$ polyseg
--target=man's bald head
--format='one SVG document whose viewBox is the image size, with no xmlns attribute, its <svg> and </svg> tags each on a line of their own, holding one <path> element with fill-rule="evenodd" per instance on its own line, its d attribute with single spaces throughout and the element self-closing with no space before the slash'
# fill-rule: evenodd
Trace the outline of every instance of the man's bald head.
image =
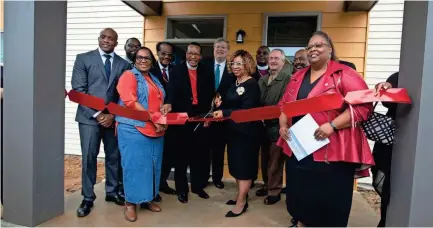
<svg viewBox="0 0 433 228">
<path fill-rule="evenodd" d="M 101 31 L 99 36 L 98 39 L 99 46 L 106 54 L 113 52 L 115 47 L 117 46 L 118 42 L 117 43 L 118 38 L 118 34 L 117 33 L 114 29 L 110 28 L 106 28 Z"/>
<path fill-rule="evenodd" d="M 309 64 L 307 56 L 307 51 L 304 49 L 299 49 L 295 54 L 294 58 L 294 62 L 293 73 L 302 69 L 308 66 L 309 66 Z"/>
</svg>

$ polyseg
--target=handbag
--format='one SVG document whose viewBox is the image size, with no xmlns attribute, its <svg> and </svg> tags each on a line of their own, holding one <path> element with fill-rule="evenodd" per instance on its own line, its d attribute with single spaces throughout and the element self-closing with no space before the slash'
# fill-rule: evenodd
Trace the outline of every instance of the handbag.
<svg viewBox="0 0 433 228">
<path fill-rule="evenodd" d="M 387 145 L 391 145 L 394 143 L 395 129 L 395 121 L 390 117 L 383 114 L 377 112 L 373 112 L 369 117 L 367 121 L 363 122 L 361 126 L 363 130 L 366 135 L 367 139 Z M 379 102 L 375 102 L 373 111 L 378 103 Z"/>
</svg>

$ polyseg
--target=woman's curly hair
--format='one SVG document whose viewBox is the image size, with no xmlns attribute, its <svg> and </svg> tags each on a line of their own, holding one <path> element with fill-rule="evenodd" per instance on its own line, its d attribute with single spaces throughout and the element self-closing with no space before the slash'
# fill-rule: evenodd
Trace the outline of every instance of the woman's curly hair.
<svg viewBox="0 0 433 228">
<path fill-rule="evenodd" d="M 231 66 L 231 64 L 236 57 L 241 57 L 244 64 L 244 68 L 246 71 L 247 75 L 252 76 L 256 71 L 256 63 L 254 59 L 251 54 L 247 51 L 243 50 L 238 50 L 231 55 L 230 54 L 229 60 L 227 66 L 229 72 L 232 73 Z"/>
</svg>

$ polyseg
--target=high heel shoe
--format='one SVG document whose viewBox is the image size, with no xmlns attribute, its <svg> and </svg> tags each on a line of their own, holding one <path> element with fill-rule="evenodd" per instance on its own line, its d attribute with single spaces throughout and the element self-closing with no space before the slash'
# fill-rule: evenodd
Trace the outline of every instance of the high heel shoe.
<svg viewBox="0 0 433 228">
<path fill-rule="evenodd" d="M 291 223 L 290 227 L 299 227 L 297 226 L 298 222 L 298 221 L 293 218 L 291 220 L 292 225 Z"/>
<path fill-rule="evenodd" d="M 226 205 L 236 205 L 237 201 L 235 200 L 228 200 L 226 203 Z M 249 196 L 247 193 L 246 199 L 248 200 Z"/>
<path fill-rule="evenodd" d="M 241 213 L 237 214 L 231 211 L 227 212 L 228 213 L 224 216 L 227 217 L 237 217 L 241 215 L 245 212 L 247 211 L 248 207 L 248 202 L 245 203 L 247 204 L 245 204 Z"/>
</svg>

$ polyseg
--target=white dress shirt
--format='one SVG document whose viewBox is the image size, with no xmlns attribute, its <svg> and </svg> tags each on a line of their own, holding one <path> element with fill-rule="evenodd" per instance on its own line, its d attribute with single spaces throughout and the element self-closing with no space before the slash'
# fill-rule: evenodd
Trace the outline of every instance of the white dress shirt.
<svg viewBox="0 0 433 228">
<path fill-rule="evenodd" d="M 168 66 L 164 67 L 158 60 L 158 64 L 159 66 L 161 71 L 161 75 L 163 75 L 163 70 L 165 67 L 166 71 L 167 78 L 169 81 L 170 77 L 169 79 L 169 73 Z"/>
<path fill-rule="evenodd" d="M 214 72 L 216 72 L 216 67 L 218 67 L 217 64 L 219 64 L 220 71 L 219 80 L 220 80 L 219 82 L 220 84 L 223 76 L 224 70 L 226 66 L 226 60 L 222 61 L 224 62 L 218 63 L 215 59 L 214 66 Z"/>
<path fill-rule="evenodd" d="M 111 68 L 112 70 L 114 56 L 114 52 L 109 53 L 105 53 L 102 49 L 98 47 L 98 49 L 103 65 L 105 65 L 105 62 L 107 58 L 103 55 L 106 55 L 107 54 L 111 56 L 111 58 L 109 60 L 111 64 Z M 95 119 L 101 112 L 102 111 L 97 111 L 99 112 L 96 112 L 93 116 Z"/>
</svg>

